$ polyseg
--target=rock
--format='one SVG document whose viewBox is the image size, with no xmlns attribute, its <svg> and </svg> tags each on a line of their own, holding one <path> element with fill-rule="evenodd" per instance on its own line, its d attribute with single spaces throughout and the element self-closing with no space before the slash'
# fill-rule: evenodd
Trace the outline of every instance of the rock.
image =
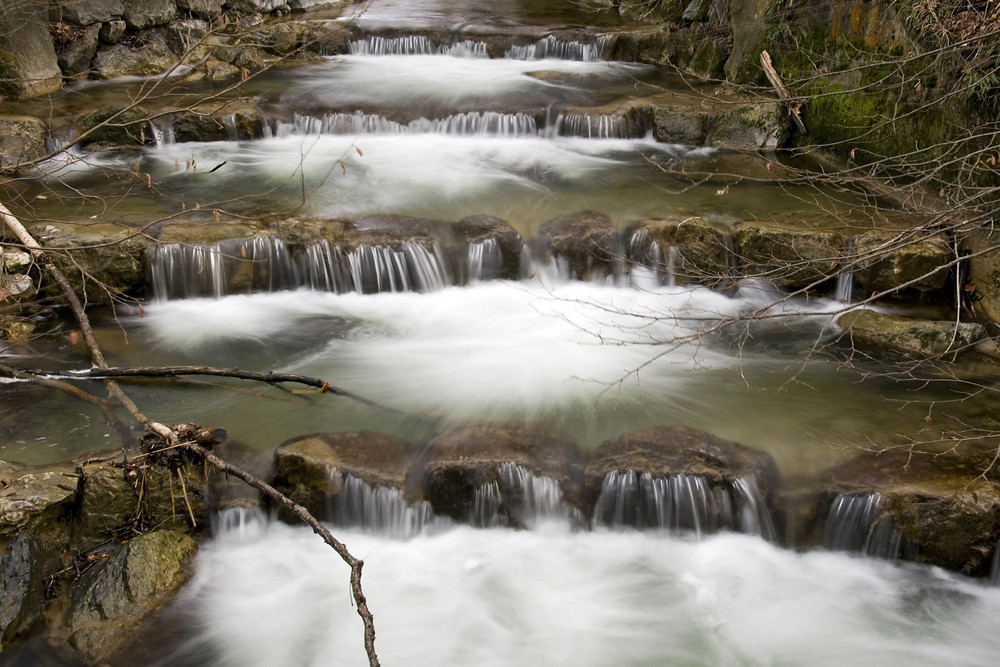
<svg viewBox="0 0 1000 667">
<path fill-rule="evenodd" d="M 620 249 L 616 232 L 610 218 L 602 213 L 591 211 L 581 211 L 551 219 L 540 226 L 536 244 L 546 254 L 550 254 L 567 260 L 572 274 L 578 279 L 585 280 L 613 275 L 623 255 Z"/>
<path fill-rule="evenodd" d="M 94 24 L 83 29 L 70 40 L 60 44 L 57 51 L 59 65 L 65 78 L 80 80 L 85 80 L 89 74 L 91 63 L 96 52 L 100 41 L 101 24 Z"/>
<path fill-rule="evenodd" d="M 189 14 L 190 16 L 202 19 L 209 20 L 219 15 L 225 0 L 176 0 L 177 8 L 180 12 Z"/>
<path fill-rule="evenodd" d="M 410 461 L 414 455 L 408 442 L 391 435 L 370 431 L 356 432 L 322 433 L 299 437 L 282 443 L 275 452 L 275 471 L 274 486 L 319 518 L 328 518 L 331 501 L 344 489 L 345 475 L 351 475 L 372 486 L 379 485 L 402 490 Z"/>
<path fill-rule="evenodd" d="M 424 499 L 430 502 L 436 514 L 460 521 L 476 521 L 473 512 L 476 493 L 486 485 L 499 484 L 501 467 L 511 462 L 535 476 L 549 478 L 558 484 L 565 499 L 572 505 L 579 507 L 579 488 L 575 481 L 580 455 L 574 443 L 557 433 L 545 429 L 490 423 L 437 434 L 426 443 L 419 461 L 413 465 L 407 480 L 407 496 L 412 501 Z M 513 519 L 516 526 L 520 523 L 516 499 L 506 498 L 499 509 L 500 514 Z"/>
<path fill-rule="evenodd" d="M 153 76 L 163 74 L 176 64 L 176 58 L 167 45 L 165 38 L 157 32 L 148 30 L 130 35 L 128 39 L 116 44 L 109 45 L 108 48 L 99 50 L 95 56 L 93 66 L 93 76 L 98 79 L 111 79 L 127 76 Z"/>
<path fill-rule="evenodd" d="M 21 2 L 3 2 L 0 6 L 0 94 L 26 98 L 35 97 L 59 90 L 62 86 L 62 75 L 48 26 L 47 2 L 43 0 L 25 0 Z"/>
<path fill-rule="evenodd" d="M 175 142 L 203 141 L 242 141 L 256 139 L 262 137 L 265 120 L 254 99 L 234 100 L 221 111 L 214 105 L 203 108 L 197 107 L 175 116 L 172 123 Z"/>
<path fill-rule="evenodd" d="M 48 131 L 44 122 L 39 119 L 28 116 L 0 116 L 0 169 L 10 169 L 29 161 L 36 159 L 45 154 L 45 141 Z"/>
<path fill-rule="evenodd" d="M 289 0 L 287 4 L 292 11 L 329 11 L 342 9 L 349 4 L 348 0 Z"/>
<path fill-rule="evenodd" d="M 89 26 L 94 24 L 107 22 L 121 17 L 124 12 L 124 6 L 122 0 L 54 0 L 50 3 L 49 12 L 49 20 L 53 22 L 63 22 L 78 26 Z"/>
<path fill-rule="evenodd" d="M 490 239 L 495 240 L 500 253 L 498 266 L 485 270 L 480 279 L 500 279 L 515 280 L 520 277 L 520 259 L 524 246 L 524 241 L 520 234 L 506 221 L 491 215 L 466 216 L 456 224 L 468 244 L 482 243 Z"/>
<path fill-rule="evenodd" d="M 845 329 L 852 342 L 901 353 L 918 358 L 928 358 L 962 351 L 976 344 L 986 336 L 986 329 L 978 323 L 923 320 L 885 314 L 869 309 L 861 309 L 846 313 L 837 319 L 837 324 Z"/>
<path fill-rule="evenodd" d="M 122 146 L 149 144 L 153 142 L 153 135 L 149 126 L 149 113 L 146 109 L 139 107 L 128 108 L 121 105 L 111 105 L 77 118 L 78 134 L 90 133 L 80 140 L 84 145 L 90 147 Z"/>
<path fill-rule="evenodd" d="M 910 233 L 865 232 L 854 239 L 854 251 L 861 260 L 854 272 L 855 279 L 863 287 L 871 292 L 904 289 L 926 292 L 939 289 L 945 285 L 949 274 L 947 267 L 954 259 L 954 252 L 944 236 L 919 237 L 913 238 Z"/>
<path fill-rule="evenodd" d="M 97 452 L 80 461 L 77 470 L 82 479 L 77 505 L 77 516 L 72 525 L 72 544 L 77 550 L 85 551 L 107 541 L 108 537 L 126 538 L 154 526 L 158 529 L 192 531 L 188 507 L 199 526 L 207 526 L 208 485 L 203 465 L 185 465 L 178 469 L 184 476 L 183 489 L 178 472 L 172 472 L 161 466 L 133 465 L 124 468 L 122 452 Z"/>
<path fill-rule="evenodd" d="M 629 247 L 629 257 L 641 265 L 657 269 L 660 274 L 670 270 L 668 254 L 671 247 L 676 248 L 677 255 L 672 267 L 674 281 L 680 285 L 695 283 L 713 287 L 717 287 L 731 280 L 730 272 L 731 240 L 728 233 L 713 226 L 701 218 L 692 216 L 687 218 L 652 220 L 643 221 L 633 229 Z"/>
<path fill-rule="evenodd" d="M 739 226 L 734 235 L 736 251 L 740 265 L 739 269 L 743 276 L 760 278 L 777 286 L 796 289 L 806 287 L 835 277 L 840 271 L 843 240 L 839 233 L 827 231 L 798 231 L 756 224 L 744 224 Z"/>
<path fill-rule="evenodd" d="M 144 235 L 136 235 L 130 228 L 92 223 L 77 226 L 67 224 L 57 227 L 50 225 L 30 230 L 36 237 L 48 244 L 63 248 L 73 249 L 72 262 L 54 257 L 72 284 L 84 292 L 89 303 L 106 303 L 115 295 L 128 294 L 135 295 L 141 293 L 146 283 L 146 248 L 152 243 Z M 54 290 L 56 286 L 49 284 L 46 289 Z"/>
<path fill-rule="evenodd" d="M 0 647 L 6 654 L 8 645 L 30 632 L 40 622 L 45 606 L 46 574 L 55 569 L 52 562 L 58 562 L 53 547 L 33 537 L 26 531 L 21 531 L 7 547 L 5 555 L 0 556 Z"/>
<path fill-rule="evenodd" d="M 73 462 L 31 467 L 23 467 L 0 461 L 0 536 L 0 540 L 10 539 L 14 535 L 23 530 L 31 531 L 35 536 L 48 541 L 58 541 L 57 535 L 64 531 L 67 519 L 74 508 L 80 476 Z"/>
<path fill-rule="evenodd" d="M 962 242 L 962 251 L 969 255 L 968 263 L 969 271 L 968 280 L 965 286 L 969 308 L 977 317 L 1000 324 L 1000 231 L 991 228 L 977 230 L 971 234 L 965 235 Z"/>
<path fill-rule="evenodd" d="M 123 0 L 124 10 L 122 15 L 129 30 L 136 31 L 169 23 L 177 15 L 177 6 L 175 0 Z"/>
<path fill-rule="evenodd" d="M 268 13 L 280 8 L 286 4 L 286 0 L 225 0 L 224 5 L 228 9 L 245 14 L 262 13 Z"/>
<path fill-rule="evenodd" d="M 787 109 L 783 104 L 758 102 L 733 107 L 716 118 L 710 125 L 708 141 L 712 146 L 738 150 L 775 150 L 783 145 L 788 136 L 789 122 Z"/>
<path fill-rule="evenodd" d="M 991 455 L 964 455 L 951 451 L 942 454 L 914 453 L 907 450 L 863 454 L 834 470 L 823 484 L 823 491 L 818 501 L 812 533 L 813 541 L 819 543 L 830 519 L 830 508 L 838 498 L 870 498 L 877 493 L 877 500 L 863 525 L 841 526 L 839 530 L 858 529 L 863 537 L 879 532 L 895 544 L 895 549 L 878 554 L 889 558 L 902 556 L 973 576 L 989 575 L 991 557 L 1000 537 L 1000 485 L 991 470 Z"/>
<path fill-rule="evenodd" d="M 663 143 L 693 146 L 703 146 L 708 133 L 707 125 L 709 117 L 705 113 L 692 110 L 684 106 L 671 106 L 653 105 L 651 109 L 651 121 L 653 128 L 653 134 L 656 140 Z"/>
<path fill-rule="evenodd" d="M 114 549 L 105 562 L 88 570 L 81 578 L 75 589 L 65 616 L 64 627 L 57 631 L 92 664 L 103 660 L 127 643 L 145 618 L 164 606 L 188 579 L 190 572 L 189 565 L 197 550 L 196 542 L 188 535 L 172 530 L 159 530 L 152 533 L 137 536 Z"/>
<path fill-rule="evenodd" d="M 726 78 L 731 82 L 739 84 L 764 84 L 765 78 L 759 60 L 761 52 L 768 43 L 766 13 L 771 4 L 770 0 L 733 0 L 730 6 L 730 19 L 733 36 L 732 46 L 725 67 Z"/>
<path fill-rule="evenodd" d="M 187 61 L 199 58 L 207 53 L 208 46 L 201 45 L 203 41 L 209 33 L 211 27 L 209 22 L 201 19 L 188 18 L 173 21 L 162 29 L 162 33 L 171 52 Z"/>
<path fill-rule="evenodd" d="M 22 273 L 27 271 L 31 266 L 33 262 L 31 256 L 28 252 L 0 246 L 0 269 L 5 272 L 10 273 Z"/>
<path fill-rule="evenodd" d="M 118 19 L 114 19 L 101 24 L 99 35 L 101 42 L 108 44 L 116 44 L 120 42 L 125 35 L 127 28 L 125 21 Z"/>
</svg>

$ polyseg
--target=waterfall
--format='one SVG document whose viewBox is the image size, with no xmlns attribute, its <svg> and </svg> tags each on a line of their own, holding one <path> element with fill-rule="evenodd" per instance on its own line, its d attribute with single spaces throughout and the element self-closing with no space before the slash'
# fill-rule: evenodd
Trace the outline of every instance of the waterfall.
<svg viewBox="0 0 1000 667">
<path fill-rule="evenodd" d="M 412 505 L 408 504 L 399 489 L 379 484 L 371 485 L 351 474 L 344 475 L 341 491 L 330 498 L 329 516 L 336 525 L 348 527 L 359 527 L 370 533 L 397 538 L 408 538 L 419 534 L 434 518 L 430 504 L 423 500 Z"/>
<path fill-rule="evenodd" d="M 643 135 L 630 132 L 628 121 L 624 116 L 616 115 L 564 114 L 558 120 L 560 135 L 597 139 L 615 139 L 628 138 Z"/>
<path fill-rule="evenodd" d="M 280 239 L 269 237 L 250 238 L 226 240 L 213 245 L 191 245 L 176 243 L 162 244 L 151 247 L 147 254 L 150 277 L 154 298 L 158 300 L 210 296 L 218 298 L 230 293 L 256 291 L 274 291 L 293 288 L 299 285 L 298 272 L 286 247 Z"/>
<path fill-rule="evenodd" d="M 153 135 L 155 144 L 158 148 L 161 147 L 174 144 L 175 142 L 174 117 L 170 116 L 165 116 L 160 118 L 150 121 L 150 125 Z"/>
<path fill-rule="evenodd" d="M 993 586 L 1000 586 L 1000 539 L 994 549 L 988 582 Z"/>
<path fill-rule="evenodd" d="M 235 114 L 229 114 L 223 115 L 221 119 L 229 141 L 238 141 L 238 131 Z"/>
<path fill-rule="evenodd" d="M 333 135 L 440 134 L 460 136 L 486 136 L 529 137 L 538 135 L 537 123 L 531 115 L 521 113 L 476 112 L 454 114 L 438 119 L 419 118 L 404 125 L 378 115 L 358 112 L 353 114 L 333 113 L 318 117 L 296 113 L 291 122 L 276 120 L 273 136 L 280 137 L 329 134 Z"/>
<path fill-rule="evenodd" d="M 513 522 L 517 527 L 532 528 L 543 522 L 557 522 L 565 525 L 580 526 L 585 525 L 582 513 L 566 504 L 559 483 L 552 478 L 534 475 L 531 471 L 513 462 L 505 462 L 498 467 L 499 480 L 480 485 L 474 491 L 469 517 L 470 524 L 476 527 L 491 527 L 508 526 Z"/>
<path fill-rule="evenodd" d="M 530 60 L 553 59 L 592 62 L 601 60 L 604 49 L 604 40 L 598 40 L 596 44 L 585 44 L 578 41 L 565 41 L 550 35 L 531 45 L 519 45 L 511 46 L 505 53 L 504 58 L 520 60 Z"/>
<path fill-rule="evenodd" d="M 546 285 L 560 284 L 569 282 L 572 278 L 572 274 L 569 261 L 567 258 L 552 254 L 547 255 L 544 260 L 536 260 L 528 244 L 523 244 L 520 261 L 521 277 L 528 280 L 536 279 Z"/>
<path fill-rule="evenodd" d="M 631 470 L 609 472 L 603 481 L 601 492 L 594 509 L 594 524 L 613 528 L 632 527 L 691 532 L 698 536 L 725 530 L 754 534 L 773 541 L 776 537 L 772 520 L 754 479 L 745 478 L 728 485 L 712 485 L 705 476 L 681 474 L 657 477 Z"/>
<path fill-rule="evenodd" d="M 467 253 L 468 281 L 470 283 L 496 279 L 499 277 L 503 261 L 502 252 L 496 238 L 489 238 L 482 241 L 469 244 Z"/>
<path fill-rule="evenodd" d="M 377 36 L 370 36 L 363 40 L 352 41 L 349 46 L 349 54 L 357 56 L 389 56 L 412 55 L 449 55 L 455 57 L 465 57 L 484 58 L 488 57 L 486 43 L 467 40 L 446 46 L 438 46 L 426 36 L 418 35 L 411 35 L 392 38 Z"/>
<path fill-rule="evenodd" d="M 440 290 L 453 283 L 447 263 L 440 248 L 436 244 L 431 251 L 419 243 L 405 242 L 399 250 L 381 246 L 362 245 L 349 253 L 324 241 L 307 249 L 301 262 L 301 272 L 305 277 L 306 284 L 314 289 L 337 292 L 356 291 L 360 293 L 415 291 L 423 292 Z"/>
<path fill-rule="evenodd" d="M 837 282 L 835 292 L 835 297 L 837 301 L 848 305 L 852 304 L 853 292 L 854 274 L 852 270 L 843 270 L 837 277 Z M 853 237 L 845 240 L 844 251 L 845 256 L 849 259 L 853 256 L 854 244 Z"/>
<path fill-rule="evenodd" d="M 667 246 L 667 253 L 663 252 L 659 243 L 653 239 L 648 228 L 640 228 L 629 238 L 627 256 L 634 264 L 651 270 L 655 275 L 656 283 L 672 287 L 676 285 L 676 264 L 679 257 L 679 249 L 673 245 Z"/>
<path fill-rule="evenodd" d="M 902 532 L 896 527 L 892 517 L 885 508 L 886 498 L 878 493 L 854 495 L 838 495 L 831 505 L 827 518 L 823 541 L 825 547 L 834 550 L 857 552 L 872 557 L 889 559 L 898 558 L 904 546 Z"/>
<path fill-rule="evenodd" d="M 499 469 L 501 491 L 509 510 L 527 527 L 532 527 L 543 521 L 557 521 L 568 522 L 572 525 L 584 525 L 582 513 L 566 504 L 559 483 L 554 479 L 543 476 L 537 476 L 525 468 L 512 462 L 508 462 L 501 465 Z"/>
<path fill-rule="evenodd" d="M 498 482 L 496 481 L 481 485 L 474 490 L 472 505 L 470 509 L 469 524 L 475 527 L 485 528 L 506 525 L 506 517 L 500 516 L 500 511 L 503 501 Z"/>
</svg>

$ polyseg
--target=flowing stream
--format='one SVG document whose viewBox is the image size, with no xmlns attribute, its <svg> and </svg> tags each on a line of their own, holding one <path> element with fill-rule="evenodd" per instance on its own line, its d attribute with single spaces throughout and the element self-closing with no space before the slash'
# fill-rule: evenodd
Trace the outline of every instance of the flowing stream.
<svg viewBox="0 0 1000 667">
<path fill-rule="evenodd" d="M 849 293 L 773 305 L 774 321 L 713 331 L 720 321 L 772 304 L 780 293 L 764 283 L 742 282 L 730 294 L 689 286 L 640 270 L 599 281 L 572 280 L 565 266 L 525 257 L 520 280 L 491 280 L 492 245 L 470 247 L 466 281 L 444 273 L 432 253 L 369 250 L 338 259 L 317 245 L 307 262 L 287 259 L 279 240 L 250 248 L 272 268 L 267 287 L 233 289 L 219 266 L 238 246 L 161 247 L 151 261 L 152 298 L 141 310 L 97 316 L 98 334 L 113 365 L 198 364 L 314 375 L 400 412 L 389 413 L 335 397 L 295 394 L 230 381 L 129 384 L 129 392 L 152 418 L 224 426 L 232 438 L 265 453 L 294 436 L 323 431 L 383 430 L 415 441 L 443 429 L 487 420 L 544 423 L 590 450 L 612 436 L 650 426 L 688 426 L 768 452 L 788 480 L 813 479 L 871 440 L 887 446 L 922 437 L 929 402 L 955 396 L 943 383 L 920 390 L 879 378 L 862 383 L 810 349 L 837 335 L 831 319 Z M 137 192 L 117 206 L 123 217 L 216 207 L 249 214 L 293 209 L 295 218 L 332 218 L 381 214 L 454 221 L 476 214 L 498 215 L 528 239 L 551 217 L 588 208 L 605 212 L 619 231 L 644 218 L 694 214 L 721 226 L 740 220 L 808 216 L 814 225 L 856 226 L 850 194 L 808 191 L 764 177 L 735 182 L 731 173 L 767 174 L 771 157 L 662 143 L 614 115 L 579 111 L 625 95 L 684 88 L 654 67 L 604 61 L 599 31 L 618 21 L 582 3 L 381 1 L 371 3 L 357 22 L 374 35 L 354 42 L 350 53 L 276 72 L 252 83 L 273 111 L 256 141 L 174 142 L 170 119 L 160 119 L 157 146 L 124 156 L 110 152 L 58 167 L 62 185 L 111 196 L 121 194 L 104 169 L 135 164 L 157 185 L 156 197 Z M 357 504 L 390 517 L 373 526 L 355 518 L 335 531 L 366 564 L 364 586 L 378 628 L 377 648 L 384 665 L 993 665 L 1000 650 L 1000 589 L 936 569 L 829 551 L 795 553 L 769 542 L 769 517 L 755 515 L 754 534 L 583 525 L 555 502 L 524 531 L 454 525 L 383 498 Z M 224 516 L 198 558 L 197 575 L 168 614 L 185 628 L 185 639 L 157 646 L 157 665 L 365 665 L 360 622 L 350 603 L 346 569 L 309 530 L 234 511 Z M 115 438 L 98 414 L 37 389 L 8 383 L 0 388 L 18 418 L 3 417 L 2 457 L 33 462 L 65 458 Z M 469 30 L 515 32 L 532 38 L 496 58 L 460 35 Z M 459 37 L 450 44 L 375 32 L 444 28 Z M 661 169 L 718 172 L 695 187 Z M 46 354 L 61 361 L 77 354 L 68 340 Z M 564 26 L 578 30 L 581 41 L 545 39 Z M 73 214 L 87 216 L 98 203 L 83 201 Z M 834 539 L 834 548 L 865 550 Z"/>
</svg>

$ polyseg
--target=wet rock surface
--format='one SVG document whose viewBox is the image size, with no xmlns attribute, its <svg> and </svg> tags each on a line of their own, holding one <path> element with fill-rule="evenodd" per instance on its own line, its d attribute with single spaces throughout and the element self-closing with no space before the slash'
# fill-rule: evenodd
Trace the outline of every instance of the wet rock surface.
<svg viewBox="0 0 1000 667">
<path fill-rule="evenodd" d="M 964 322 L 924 320 L 881 313 L 871 309 L 860 309 L 841 315 L 836 323 L 844 329 L 852 342 L 866 347 L 893 351 L 918 358 L 938 357 L 947 353 L 959 353 L 967 350 L 986 337 L 986 328 L 978 323 Z"/>
</svg>

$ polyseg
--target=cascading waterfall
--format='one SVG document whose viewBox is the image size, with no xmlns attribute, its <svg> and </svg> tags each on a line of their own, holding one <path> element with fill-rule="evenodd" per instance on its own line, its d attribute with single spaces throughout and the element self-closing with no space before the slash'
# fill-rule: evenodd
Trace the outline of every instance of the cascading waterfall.
<svg viewBox="0 0 1000 667">
<path fill-rule="evenodd" d="M 896 526 L 892 517 L 885 508 L 886 500 L 879 492 L 853 495 L 838 495 L 831 505 L 827 518 L 823 541 L 825 547 L 834 550 L 854 552 L 876 558 L 893 559 L 899 557 L 907 547 L 903 539 L 902 533 Z"/>
<path fill-rule="evenodd" d="M 535 118 L 524 113 L 475 112 L 453 114 L 439 119 L 419 118 L 404 125 L 377 115 L 358 112 L 353 114 L 333 113 L 318 117 L 302 114 L 294 114 L 292 122 L 277 120 L 271 134 L 276 137 L 320 135 L 326 134 L 335 135 L 443 134 L 457 136 L 537 137 L 539 132 Z"/>
<path fill-rule="evenodd" d="M 659 243 L 654 239 L 647 228 L 641 228 L 632 234 L 628 241 L 627 254 L 629 260 L 639 266 L 650 270 L 654 275 L 658 284 L 671 287 L 676 286 L 676 264 L 679 257 L 679 249 L 673 245 L 669 245 L 664 253 Z"/>
<path fill-rule="evenodd" d="M 853 270 L 846 270 L 837 275 L 837 282 L 835 290 L 835 299 L 847 305 L 852 304 L 853 294 L 854 274 Z M 853 255 L 854 245 L 854 237 L 848 237 L 844 243 L 844 255 L 849 258 Z"/>
<path fill-rule="evenodd" d="M 439 46 L 427 37 L 422 35 L 411 35 L 391 38 L 376 36 L 370 36 L 363 40 L 357 40 L 350 43 L 349 48 L 349 54 L 356 56 L 446 55 L 456 57 L 467 57 L 484 58 L 488 57 L 487 47 L 485 43 L 467 40 L 446 46 Z"/>
<path fill-rule="evenodd" d="M 371 485 L 351 474 L 347 474 L 343 476 L 341 491 L 330 498 L 329 516 L 336 525 L 360 528 L 369 533 L 395 538 L 409 538 L 418 534 L 433 521 L 434 515 L 429 502 L 420 501 L 411 505 L 406 502 L 402 492 L 398 489 L 379 484 Z"/>
<path fill-rule="evenodd" d="M 269 292 L 297 287 L 300 283 L 298 271 L 287 248 L 280 239 L 271 236 L 226 240 L 209 246 L 172 243 L 153 246 L 148 252 L 148 265 L 154 298 L 160 300 L 209 296 L 218 298 L 231 293 L 257 291 Z"/>
<path fill-rule="evenodd" d="M 498 242 L 495 238 L 489 238 L 482 241 L 469 244 L 467 254 L 467 267 L 468 283 L 498 279 L 503 262 L 503 255 Z"/>
<path fill-rule="evenodd" d="M 268 237 L 234 239 L 207 246 L 172 243 L 153 246 L 148 253 L 150 280 L 156 300 L 209 296 L 219 298 L 227 294 L 251 291 L 272 292 L 302 287 L 338 293 L 354 291 L 364 293 L 414 291 L 423 292 L 439 290 L 452 284 L 451 272 L 442 250 L 437 245 L 430 250 L 418 243 L 403 243 L 399 250 L 380 246 L 362 245 L 350 252 L 324 241 L 307 247 L 301 255 L 293 256 L 280 239 Z"/>
<path fill-rule="evenodd" d="M 637 138 L 645 135 L 647 128 L 641 128 L 641 132 L 634 132 L 630 130 L 628 121 L 625 117 L 617 115 L 603 115 L 577 114 L 565 114 L 558 120 L 559 134 L 565 136 L 581 137 L 591 139 L 612 139 Z"/>
<path fill-rule="evenodd" d="M 660 529 L 672 532 L 692 532 L 698 537 L 723 530 L 759 535 L 767 540 L 774 540 L 776 536 L 771 518 L 754 480 L 749 478 L 737 481 L 730 485 L 713 485 L 705 476 L 681 474 L 658 477 L 630 470 L 616 470 L 608 473 L 602 483 L 602 489 L 594 509 L 594 524 L 615 528 L 631 527 Z"/>
<path fill-rule="evenodd" d="M 550 35 L 533 44 L 511 46 L 505 53 L 504 58 L 520 60 L 532 60 L 553 59 L 592 62 L 601 60 L 606 42 L 600 37 L 595 44 L 585 44 L 578 41 L 565 41 Z"/>
<path fill-rule="evenodd" d="M 481 485 L 474 490 L 468 522 L 475 527 L 485 528 L 510 526 L 513 521 L 519 527 L 532 528 L 541 523 L 550 522 L 573 526 L 584 526 L 583 514 L 565 503 L 559 483 L 553 479 L 533 474 L 530 470 L 512 462 L 505 462 L 498 467 L 499 481 L 494 481 Z"/>
</svg>

